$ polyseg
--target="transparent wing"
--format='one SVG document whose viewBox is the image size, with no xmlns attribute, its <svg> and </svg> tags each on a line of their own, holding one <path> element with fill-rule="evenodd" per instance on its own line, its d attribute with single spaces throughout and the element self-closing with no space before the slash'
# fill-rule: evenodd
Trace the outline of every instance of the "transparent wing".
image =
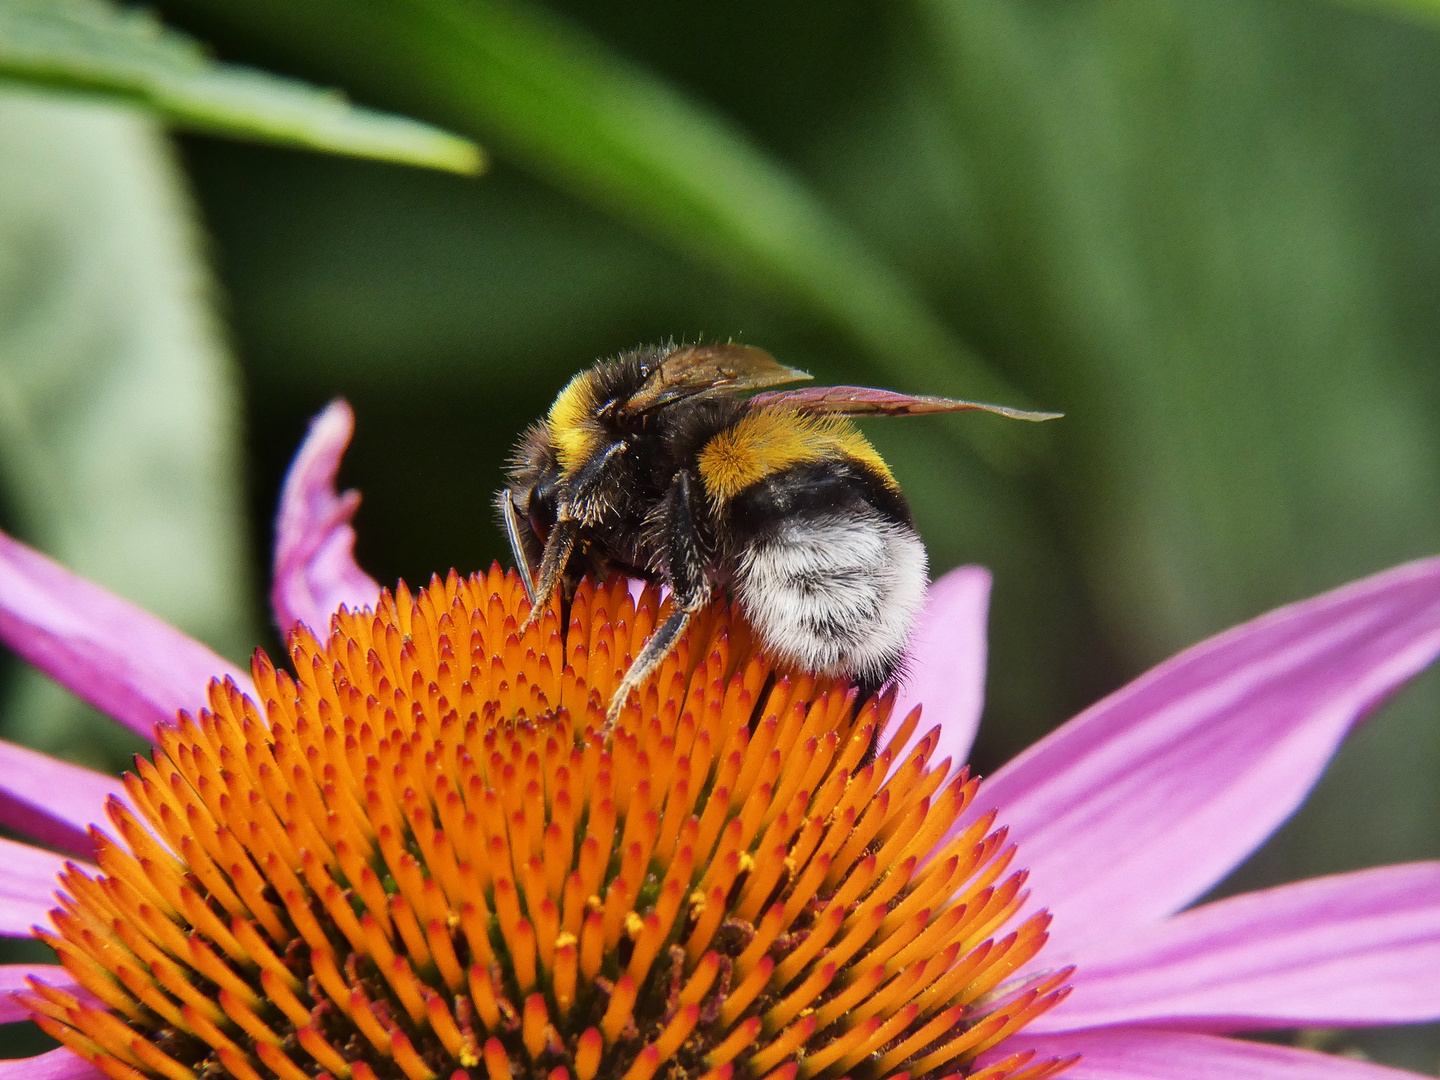
<svg viewBox="0 0 1440 1080">
<path fill-rule="evenodd" d="M 763 388 L 812 378 L 808 373 L 781 364 L 764 350 L 732 344 L 682 346 L 665 355 L 650 374 L 645 385 L 626 405 L 629 410 L 641 412 L 695 395 L 719 391 L 729 393 Z"/>
<path fill-rule="evenodd" d="M 855 416 L 900 416 L 978 410 L 1027 421 L 1043 421 L 1061 417 L 1062 413 L 1024 410 L 998 405 L 943 397 L 911 395 L 880 389 L 850 386 L 804 388 L 786 391 L 773 391 L 757 394 L 750 401 L 758 407 L 783 407 L 813 414 Z"/>
</svg>

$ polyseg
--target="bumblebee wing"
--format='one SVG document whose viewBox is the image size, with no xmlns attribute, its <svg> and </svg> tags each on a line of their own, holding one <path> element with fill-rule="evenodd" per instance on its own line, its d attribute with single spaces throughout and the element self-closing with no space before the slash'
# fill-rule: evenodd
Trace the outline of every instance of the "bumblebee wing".
<svg viewBox="0 0 1440 1080">
<path fill-rule="evenodd" d="M 811 378 L 809 374 L 782 364 L 762 349 L 732 344 L 684 346 L 674 349 L 658 362 L 642 388 L 626 403 L 629 410 L 641 412 L 701 394 L 716 392 L 730 393 L 779 385 Z"/>
<path fill-rule="evenodd" d="M 881 389 L 850 386 L 804 388 L 787 391 L 771 391 L 755 395 L 750 401 L 758 407 L 781 407 L 818 415 L 867 416 L 900 416 L 978 410 L 1027 421 L 1042 421 L 1061 417 L 1062 413 L 1024 410 L 993 404 L 931 396 L 910 395 Z"/>
</svg>

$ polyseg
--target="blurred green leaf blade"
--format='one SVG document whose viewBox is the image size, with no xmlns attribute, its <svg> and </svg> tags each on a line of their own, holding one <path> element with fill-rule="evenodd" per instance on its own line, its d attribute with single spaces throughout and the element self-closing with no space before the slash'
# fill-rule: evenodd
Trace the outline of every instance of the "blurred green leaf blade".
<svg viewBox="0 0 1440 1080">
<path fill-rule="evenodd" d="M 1440 0 L 1334 0 L 1348 6 L 1428 21 L 1433 25 L 1440 19 Z"/>
<path fill-rule="evenodd" d="M 0 367 L 0 490 L 7 528 L 75 572 L 124 596 L 229 656 L 244 657 L 255 642 L 242 466 L 240 380 L 209 306 L 213 288 L 197 242 L 193 213 L 168 140 L 150 115 L 71 97 L 0 86 Z M 32 669 L 20 669 L 0 697 L 0 721 L 7 736 L 107 766 L 103 752 L 133 746 L 123 732 Z"/>
<path fill-rule="evenodd" d="M 762 291 L 778 294 L 854 343 L 872 365 L 876 377 L 905 390 L 947 393 L 1023 407 L 1029 398 L 953 332 L 906 279 L 815 195 L 808 184 L 731 122 L 615 52 L 576 25 L 535 5 L 514 0 L 317 0 L 301 5 L 269 0 L 238 6 L 215 0 L 173 0 L 175 11 L 195 10 L 370 94 L 482 138 L 518 164 L 693 258 Z M 1044 435 L 978 421 L 958 427 L 989 456 L 1014 459 L 1016 447 L 1036 446 Z"/>
<path fill-rule="evenodd" d="M 147 12 L 119 8 L 99 0 L 0 0 L 0 76 L 36 84 L 110 95 L 149 106 L 171 122 L 196 130 L 465 173 L 477 173 L 484 163 L 481 152 L 474 142 L 415 120 L 351 105 L 341 94 L 254 69 L 213 61 L 193 39 L 165 27 Z"/>
</svg>

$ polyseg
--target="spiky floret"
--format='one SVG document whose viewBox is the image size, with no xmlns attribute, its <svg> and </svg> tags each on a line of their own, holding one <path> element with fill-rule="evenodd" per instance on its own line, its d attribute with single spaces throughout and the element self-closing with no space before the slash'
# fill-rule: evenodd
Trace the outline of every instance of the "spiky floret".
<svg viewBox="0 0 1440 1080">
<path fill-rule="evenodd" d="M 1068 971 L 1002 986 L 1045 942 L 1045 914 L 1005 930 L 1025 898 L 1012 847 L 987 814 L 945 841 L 978 789 L 976 780 L 927 767 L 934 733 L 897 766 L 890 748 L 873 753 L 892 700 L 856 704 L 848 685 L 809 677 L 777 680 L 724 605 L 710 608 L 603 742 L 604 703 L 657 620 L 654 590 L 633 601 L 623 581 L 581 585 L 563 629 L 552 612 L 519 636 L 528 608 L 519 581 L 496 570 L 384 595 L 376 612 L 338 613 L 323 643 L 301 628 L 289 642 L 294 677 L 255 656 L 259 708 L 231 684 L 211 684 L 208 708 L 157 731 L 157 750 L 125 779 L 132 806 L 108 806 L 119 841 L 94 831 L 100 874 L 70 868 L 48 941 L 87 995 L 35 985 L 26 1000 L 43 1028 L 115 1079 L 594 1080 L 968 1076 L 1041 1080 L 1071 1064 L 1017 1053 L 978 1071 L 971 1063 L 1064 996 Z M 913 713 L 888 744 L 902 746 L 919 719 Z"/>
</svg>

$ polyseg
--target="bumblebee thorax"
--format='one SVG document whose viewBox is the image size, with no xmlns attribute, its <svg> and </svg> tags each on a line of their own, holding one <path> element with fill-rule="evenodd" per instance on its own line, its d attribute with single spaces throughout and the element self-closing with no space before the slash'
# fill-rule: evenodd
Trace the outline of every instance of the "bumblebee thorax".
<svg viewBox="0 0 1440 1080">
<path fill-rule="evenodd" d="M 547 428 L 564 474 L 573 475 L 595 451 L 605 434 L 596 413 L 594 371 L 584 371 L 573 377 L 556 398 L 547 417 Z"/>
</svg>

